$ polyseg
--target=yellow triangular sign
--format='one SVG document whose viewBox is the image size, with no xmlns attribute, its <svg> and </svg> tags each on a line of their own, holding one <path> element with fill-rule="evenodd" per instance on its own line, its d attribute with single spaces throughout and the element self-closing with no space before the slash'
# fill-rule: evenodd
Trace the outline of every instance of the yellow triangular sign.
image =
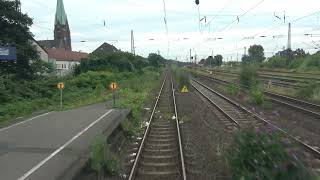
<svg viewBox="0 0 320 180">
<path fill-rule="evenodd" d="M 189 92 L 187 87 L 185 86 L 184 85 L 181 91 L 181 93 L 188 93 Z"/>
</svg>

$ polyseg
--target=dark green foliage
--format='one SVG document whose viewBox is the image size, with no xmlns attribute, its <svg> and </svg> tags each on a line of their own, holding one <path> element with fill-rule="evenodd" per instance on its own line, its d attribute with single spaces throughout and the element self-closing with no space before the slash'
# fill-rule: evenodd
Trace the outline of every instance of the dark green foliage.
<svg viewBox="0 0 320 180">
<path fill-rule="evenodd" d="M 236 133 L 234 140 L 226 154 L 227 154 L 227 161 L 231 169 L 234 179 L 257 180 L 255 179 L 264 180 L 308 180 L 312 179 L 311 174 L 297 158 L 293 153 L 288 154 L 281 140 L 281 137 L 270 129 L 269 132 L 249 130 L 243 130 Z"/>
<path fill-rule="evenodd" d="M 250 101 L 255 104 L 258 105 L 262 105 L 265 101 L 265 99 L 262 88 L 261 87 L 257 85 L 258 86 L 255 86 L 251 87 L 249 97 L 250 97 Z"/>
<path fill-rule="evenodd" d="M 229 84 L 227 87 L 227 93 L 232 96 L 236 96 L 239 95 L 240 89 L 236 84 Z"/>
<path fill-rule="evenodd" d="M 261 105 L 263 104 L 265 100 L 263 92 L 263 90 L 260 86 L 260 84 L 258 78 L 258 67 L 253 64 L 245 64 L 247 65 L 243 65 L 240 74 L 240 82 L 242 86 L 249 90 L 249 96 L 251 103 L 253 103 L 257 105 Z"/>
<path fill-rule="evenodd" d="M 264 48 L 260 45 L 253 45 L 252 47 L 251 45 L 248 51 L 248 56 L 243 56 L 242 58 L 242 62 L 245 63 L 260 63 L 264 61 L 265 59 L 264 52 Z"/>
<path fill-rule="evenodd" d="M 316 83 L 311 83 L 307 86 L 299 89 L 297 93 L 297 96 L 303 98 L 303 99 L 307 99 L 313 101 L 320 102 L 320 83 L 314 82 Z"/>
<path fill-rule="evenodd" d="M 157 54 L 153 53 L 151 53 L 150 55 L 149 53 L 148 60 L 151 66 L 155 67 L 159 67 L 163 65 L 164 65 L 165 61 L 165 59 L 161 56 Z"/>
<path fill-rule="evenodd" d="M 206 59 L 201 60 L 200 63 L 200 64 L 204 64 L 206 66 L 221 66 L 223 62 L 223 58 L 222 55 L 217 55 L 213 57 L 211 56 L 210 56 Z"/>
<path fill-rule="evenodd" d="M 221 66 L 223 62 L 223 58 L 222 55 L 216 55 L 215 57 L 214 55 L 214 59 L 216 62 L 216 66 Z"/>
<path fill-rule="evenodd" d="M 274 56 L 268 59 L 263 65 L 270 68 L 279 68 L 294 69 L 313 70 L 319 70 L 320 68 L 320 56 L 319 54 L 309 55 L 310 54 L 305 55 L 297 54 L 299 55 L 294 55 L 292 59 L 288 60 L 288 58 L 279 56 Z"/>
<path fill-rule="evenodd" d="M 90 155 L 91 167 L 98 175 L 98 179 L 104 179 L 106 174 L 113 175 L 117 172 L 119 167 L 119 163 L 117 158 L 115 154 L 111 151 L 109 146 L 106 141 L 103 137 L 98 137 L 91 146 L 91 151 Z"/>
<path fill-rule="evenodd" d="M 88 58 L 88 59 L 81 61 L 81 64 L 75 68 L 75 74 L 77 75 L 90 71 L 102 71 L 107 70 L 115 72 L 119 71 L 120 72 L 129 71 L 131 72 L 136 70 L 141 71 L 142 68 L 147 66 L 148 65 L 148 61 L 142 57 L 138 56 L 135 56 L 129 53 L 123 52 L 115 52 L 111 53 L 97 52 L 98 53 L 91 54 Z"/>
<path fill-rule="evenodd" d="M 15 74 L 20 79 L 33 79 L 34 75 L 38 73 L 38 69 L 34 66 L 38 65 L 37 60 L 39 58 L 35 48 L 31 45 L 32 35 L 30 32 L 29 28 L 33 23 L 31 18 L 27 14 L 23 14 L 16 10 L 16 5 L 15 1 L 0 0 L 0 8 L 1 6 L 0 15 L 0 25 L 1 29 L 0 34 L 0 45 L 6 45 L 8 44 L 17 47 L 17 59 L 18 59 L 16 63 L 12 62 L 0 62 L 0 75 L 11 74 Z M 29 61 L 33 61 L 37 62 L 33 64 L 33 68 Z"/>
<path fill-rule="evenodd" d="M 259 82 L 258 79 L 258 68 L 254 65 L 243 65 L 241 69 L 240 76 L 240 81 L 241 85 L 245 87 L 250 89 L 252 87 L 257 86 Z"/>
<path fill-rule="evenodd" d="M 14 75 L 0 76 L 0 126 L 3 121 L 12 119 L 14 117 L 29 114 L 35 111 L 53 109 L 59 105 L 59 92 L 55 85 L 59 82 L 65 82 L 66 86 L 64 90 L 64 103 L 66 107 L 86 104 L 103 101 L 109 89 L 109 85 L 111 81 L 116 81 L 124 88 L 128 86 L 136 91 L 139 87 L 141 90 L 141 84 L 146 84 L 147 78 L 145 78 L 147 72 L 157 73 L 158 70 L 155 70 L 151 67 L 142 70 L 142 72 L 130 72 L 114 73 L 106 71 L 98 72 L 89 71 L 78 76 L 74 77 L 54 78 L 56 77 L 48 78 L 43 78 L 35 80 L 26 80 L 16 79 Z M 138 81 L 134 80 L 137 78 L 142 79 Z M 154 77 L 154 75 L 149 75 L 150 77 Z M 129 80 L 134 83 L 128 83 Z"/>
<path fill-rule="evenodd" d="M 176 82 L 178 85 L 178 91 L 181 91 L 184 86 L 186 86 L 190 91 L 191 87 L 189 78 L 189 74 L 184 70 L 180 68 L 176 68 L 174 71 L 174 74 Z"/>
</svg>

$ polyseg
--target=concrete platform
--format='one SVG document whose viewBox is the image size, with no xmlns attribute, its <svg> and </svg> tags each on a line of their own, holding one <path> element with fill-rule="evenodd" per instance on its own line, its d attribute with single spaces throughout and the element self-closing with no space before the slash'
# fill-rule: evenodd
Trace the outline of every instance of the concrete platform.
<svg viewBox="0 0 320 180">
<path fill-rule="evenodd" d="M 125 110 L 107 109 L 102 103 L 94 105 L 83 107 L 77 109 L 60 112 L 52 112 L 36 117 L 6 128 L 0 129 L 0 180 L 7 180 L 23 179 L 38 180 L 70 179 L 81 167 L 81 163 L 85 161 L 89 158 L 89 149 L 94 138 L 101 134 L 110 135 L 113 131 L 130 112 L 129 110 Z"/>
</svg>

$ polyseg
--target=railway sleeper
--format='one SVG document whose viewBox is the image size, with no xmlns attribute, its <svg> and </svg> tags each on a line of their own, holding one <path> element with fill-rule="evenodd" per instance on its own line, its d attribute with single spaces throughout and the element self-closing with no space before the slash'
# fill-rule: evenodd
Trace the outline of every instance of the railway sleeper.
<svg viewBox="0 0 320 180">
<path fill-rule="evenodd" d="M 151 148 L 154 149 L 154 148 L 158 149 L 160 148 L 167 149 L 171 149 L 169 148 L 177 146 L 176 142 L 158 143 L 153 143 L 149 142 L 145 144 L 146 149 L 147 148 Z"/>
<path fill-rule="evenodd" d="M 176 153 L 174 154 L 171 153 L 170 155 L 150 155 L 142 156 L 141 160 L 143 161 L 141 162 L 150 163 L 155 163 L 153 162 L 160 163 L 165 163 L 179 161 L 179 157 Z"/>
<path fill-rule="evenodd" d="M 166 143 L 175 142 L 178 140 L 175 138 L 148 138 L 147 142 L 154 143 Z"/>
<path fill-rule="evenodd" d="M 178 148 L 176 147 L 169 147 L 171 148 L 161 149 L 157 149 L 145 148 L 144 150 L 144 154 L 148 155 L 152 155 L 156 153 L 159 155 L 164 155 L 171 154 L 173 152 L 178 152 Z"/>
<path fill-rule="evenodd" d="M 181 179 L 181 176 L 179 171 L 170 170 L 166 171 L 147 171 L 139 169 L 138 172 L 138 176 L 140 175 L 144 177 L 138 177 L 135 179 L 140 180 L 148 180 L 152 179 L 157 180 L 177 180 Z M 158 177 L 153 177 L 156 176 Z"/>
<path fill-rule="evenodd" d="M 173 130 L 157 130 L 151 129 L 150 131 L 150 135 L 162 135 L 175 134 L 175 131 Z"/>
</svg>

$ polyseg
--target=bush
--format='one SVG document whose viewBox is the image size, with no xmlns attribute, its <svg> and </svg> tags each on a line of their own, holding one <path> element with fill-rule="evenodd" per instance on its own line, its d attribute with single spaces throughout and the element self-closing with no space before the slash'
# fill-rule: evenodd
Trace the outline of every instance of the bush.
<svg viewBox="0 0 320 180">
<path fill-rule="evenodd" d="M 270 68 L 286 68 L 287 66 L 286 62 L 286 58 L 275 56 L 270 58 L 269 57 L 268 61 L 266 61 L 264 65 L 265 65 Z"/>
<path fill-rule="evenodd" d="M 264 66 L 271 68 L 280 68 L 293 69 L 312 70 L 319 70 L 320 68 L 320 56 L 319 54 L 316 54 L 312 55 L 307 55 L 300 57 L 301 56 L 295 57 L 289 61 L 288 60 L 286 57 L 274 56 L 268 59 L 269 60 L 264 63 Z"/>
<path fill-rule="evenodd" d="M 281 136 L 273 132 L 269 133 L 263 132 L 257 132 L 253 130 L 243 130 L 236 133 L 234 137 L 234 141 L 229 148 L 226 154 L 227 161 L 230 167 L 233 174 L 233 179 L 252 180 L 274 180 L 278 179 L 285 180 L 303 180 L 312 179 L 311 174 L 297 158 L 294 154 L 289 154 L 281 141 Z"/>
<path fill-rule="evenodd" d="M 250 101 L 255 104 L 257 105 L 261 105 L 263 104 L 265 100 L 264 95 L 262 89 L 258 86 L 253 86 L 255 87 L 251 87 L 250 92 Z"/>
<path fill-rule="evenodd" d="M 307 86 L 299 89 L 297 93 L 297 96 L 302 98 L 312 100 L 310 101 L 315 101 L 320 102 L 320 83 L 311 83 Z"/>
<path fill-rule="evenodd" d="M 243 65 L 241 69 L 240 76 L 240 81 L 241 85 L 245 87 L 250 89 L 252 87 L 257 86 L 259 82 L 258 79 L 258 74 L 257 69 L 258 69 L 255 65 L 249 64 L 251 65 Z"/>
<path fill-rule="evenodd" d="M 238 95 L 240 91 L 239 87 L 234 84 L 229 84 L 227 87 L 227 93 L 232 96 L 237 96 Z"/>
<path fill-rule="evenodd" d="M 119 163 L 117 158 L 115 154 L 111 152 L 110 148 L 106 141 L 103 137 L 98 137 L 94 142 L 91 147 L 90 159 L 91 161 L 91 168 L 96 172 L 97 172 L 99 179 L 103 179 L 105 175 L 106 174 L 113 175 L 117 172 L 119 167 Z"/>
<path fill-rule="evenodd" d="M 185 85 L 188 89 L 192 88 L 190 86 L 189 76 L 187 72 L 180 68 L 176 68 L 174 71 L 174 75 L 176 82 L 178 85 L 178 89 L 181 90 Z"/>
<path fill-rule="evenodd" d="M 149 62 L 144 58 L 140 56 L 136 56 L 129 53 L 123 52 L 119 52 L 107 53 L 99 51 L 99 52 L 90 55 L 87 60 L 85 60 L 81 61 L 80 65 L 75 68 L 74 74 L 77 75 L 88 72 L 89 71 L 102 71 L 121 72 L 130 71 L 128 72 L 137 71 L 141 71 L 142 68 L 148 66 Z"/>
</svg>

